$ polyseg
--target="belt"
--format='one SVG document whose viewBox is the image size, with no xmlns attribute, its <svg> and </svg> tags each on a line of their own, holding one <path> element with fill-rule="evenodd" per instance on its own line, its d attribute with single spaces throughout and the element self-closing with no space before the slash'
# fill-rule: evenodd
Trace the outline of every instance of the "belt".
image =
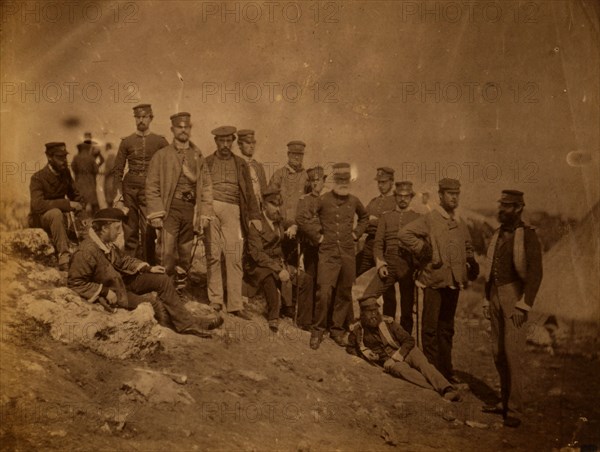
<svg viewBox="0 0 600 452">
<path fill-rule="evenodd" d="M 138 176 L 146 176 L 146 171 L 142 170 L 129 170 L 127 174 L 127 175 Z"/>
<path fill-rule="evenodd" d="M 180 200 L 194 204 L 196 200 L 194 195 L 190 195 L 188 191 L 183 193 L 175 193 L 174 195 L 174 199 L 176 199 Z"/>
</svg>

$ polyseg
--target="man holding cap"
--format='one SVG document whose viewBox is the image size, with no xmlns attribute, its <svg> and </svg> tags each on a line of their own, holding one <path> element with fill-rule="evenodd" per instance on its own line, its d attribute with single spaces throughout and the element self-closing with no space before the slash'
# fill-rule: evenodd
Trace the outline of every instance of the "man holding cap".
<svg viewBox="0 0 600 452">
<path fill-rule="evenodd" d="M 316 305 L 310 343 L 310 347 L 316 350 L 322 342 L 325 330 L 329 328 L 331 338 L 340 346 L 346 346 L 345 334 L 348 327 L 348 317 L 352 308 L 352 288 L 355 278 L 356 266 L 355 243 L 363 234 L 368 224 L 368 215 L 365 208 L 357 197 L 349 193 L 351 175 L 349 163 L 335 163 L 333 167 L 334 185 L 332 191 L 321 196 L 316 212 L 321 224 L 314 223 L 304 229 L 310 240 L 319 244 L 319 269 L 318 282 L 320 295 Z M 333 311 L 330 325 L 327 320 L 331 307 Z M 355 215 L 359 219 L 354 229 Z"/>
<path fill-rule="evenodd" d="M 267 187 L 267 182 L 265 172 L 263 165 L 254 158 L 256 143 L 255 134 L 254 130 L 248 129 L 242 129 L 237 131 L 238 137 L 238 146 L 242 155 L 248 164 L 254 193 L 257 199 L 260 208 L 262 205 L 262 195 Z"/>
<path fill-rule="evenodd" d="M 424 288 L 424 298 L 422 316 L 422 341 L 424 354 L 451 383 L 461 382 L 454 376 L 452 362 L 452 348 L 454 332 L 454 321 L 460 289 L 465 288 L 469 281 L 477 278 L 479 267 L 474 258 L 470 235 L 466 224 L 454 211 L 459 205 L 460 183 L 457 179 L 444 178 L 439 181 L 439 205 L 433 210 L 405 226 L 399 233 L 400 245 L 409 249 L 422 267 L 416 283 L 419 287 Z"/>
<path fill-rule="evenodd" d="M 427 359 L 420 349 L 416 347 L 414 338 L 396 322 L 391 320 L 384 320 L 379 312 L 379 307 L 375 298 L 368 298 L 360 301 L 360 321 L 352 326 L 347 348 L 348 353 L 362 357 L 369 362 L 383 367 L 386 372 L 396 377 L 401 378 L 420 387 L 436 391 L 447 400 L 457 402 L 461 400 L 460 395 L 449 382 Z"/>
<path fill-rule="evenodd" d="M 224 290 L 221 269 L 221 258 L 224 254 L 226 269 L 227 301 L 227 311 L 241 318 L 249 320 L 250 316 L 244 309 L 242 297 L 242 259 L 244 248 L 244 239 L 251 224 L 260 232 L 262 228 L 261 215 L 253 188 L 249 167 L 245 160 L 232 152 L 232 147 L 236 137 L 236 128 L 232 126 L 223 126 L 212 130 L 217 150 L 206 158 L 206 164 L 209 169 L 213 188 L 215 220 L 210 221 L 205 240 L 208 274 L 208 294 L 211 306 L 220 311 L 224 306 Z"/>
<path fill-rule="evenodd" d="M 525 348 L 527 315 L 533 304 L 542 279 L 542 251 L 535 229 L 523 223 L 521 217 L 525 203 L 523 193 L 516 190 L 503 190 L 499 200 L 498 219 L 502 226 L 495 232 L 488 248 L 484 272 L 486 280 L 484 306 L 484 316 L 491 321 L 492 350 L 501 385 L 501 402 L 498 406 L 484 407 L 485 412 L 496 412 L 504 416 L 504 426 L 517 427 L 521 424 L 520 416 L 523 412 L 523 377 L 522 352 Z"/>
<path fill-rule="evenodd" d="M 420 217 L 417 213 L 408 208 L 414 196 L 413 185 L 410 181 L 396 182 L 395 197 L 396 206 L 394 210 L 384 213 L 379 220 L 377 229 L 373 243 L 373 252 L 378 273 L 372 278 L 361 299 L 378 298 L 398 282 L 400 287 L 401 301 L 401 315 L 400 324 L 405 331 L 412 335 L 413 321 L 413 309 L 415 288 L 413 277 L 415 269 L 410 251 L 399 246 L 398 233 L 404 226 Z M 384 295 L 383 315 L 388 316 L 395 320 L 396 310 L 395 296 L 387 299 Z"/>
<path fill-rule="evenodd" d="M 394 210 L 396 204 L 394 194 L 394 169 L 387 167 L 379 167 L 377 171 L 375 179 L 380 195 L 372 199 L 366 207 L 367 212 L 369 215 L 369 223 L 366 232 L 367 236 L 364 243 L 363 249 L 357 254 L 356 263 L 356 278 L 376 266 L 373 249 L 376 232 L 380 219 L 384 213 Z M 392 309 L 395 313 L 396 299 L 396 294 L 394 284 L 388 286 L 383 294 L 384 300 L 384 315 L 388 315 Z"/>
<path fill-rule="evenodd" d="M 192 124 L 190 113 L 181 112 L 171 116 L 173 142 L 155 153 L 149 165 L 146 183 L 147 217 L 152 227 L 159 231 L 159 258 L 168 275 L 175 276 L 186 274 L 192 264 L 192 252 L 194 233 L 201 235 L 208 226 L 209 219 L 214 216 L 212 201 L 212 188 L 210 175 L 201 151 L 190 141 Z M 182 279 L 179 284 L 185 283 Z"/>
<path fill-rule="evenodd" d="M 90 303 L 98 302 L 111 312 L 117 307 L 134 310 L 142 300 L 137 296 L 157 291 L 157 297 L 152 303 L 156 318 L 161 326 L 168 326 L 171 322 L 176 332 L 183 334 L 192 334 L 202 337 L 211 337 L 207 330 L 219 327 L 223 322 L 222 317 L 210 318 L 199 318 L 194 316 L 186 309 L 178 296 L 172 281 L 165 273 L 164 267 L 154 266 L 130 256 L 123 255 L 114 243 L 121 231 L 123 216 L 122 210 L 114 208 L 100 209 L 94 216 L 89 234 L 73 257 L 66 285 Z"/>
<path fill-rule="evenodd" d="M 118 150 L 113 169 L 114 177 L 114 191 L 122 194 L 122 197 L 117 194 L 115 202 L 123 202 L 128 209 L 128 218 L 125 241 L 125 252 L 129 255 L 141 257 L 145 260 L 151 262 L 155 262 L 155 232 L 147 223 L 147 217 L 145 193 L 145 184 L 149 163 L 156 151 L 168 145 L 166 137 L 149 132 L 149 127 L 153 119 L 153 112 L 150 104 L 141 104 L 133 107 L 133 111 L 137 130 L 132 134 L 122 139 Z M 128 167 L 128 171 L 124 178 L 123 175 L 126 163 Z M 141 237 L 141 246 L 139 247 L 140 235 Z"/>
<path fill-rule="evenodd" d="M 281 297 L 278 291 L 285 292 L 284 285 L 294 286 L 298 293 L 298 313 L 297 322 L 298 326 L 308 328 L 312 322 L 312 280 L 309 275 L 286 263 L 282 247 L 282 243 L 285 239 L 283 218 L 279 210 L 282 202 L 279 190 L 275 187 L 270 187 L 263 193 L 262 231 L 258 231 L 254 226 L 250 226 L 247 245 L 249 258 L 245 269 L 250 283 L 255 287 L 262 286 L 267 302 L 267 316 L 270 329 L 275 332 L 278 330 L 278 320 L 280 315 Z"/>
<path fill-rule="evenodd" d="M 30 183 L 30 204 L 29 227 L 42 227 L 48 234 L 57 254 L 59 271 L 67 271 L 70 258 L 66 214 L 73 211 L 82 211 L 84 200 L 77 190 L 68 167 L 66 145 L 62 142 L 51 142 L 45 144 L 45 153 L 49 162 L 45 167 L 33 174 Z"/>
</svg>

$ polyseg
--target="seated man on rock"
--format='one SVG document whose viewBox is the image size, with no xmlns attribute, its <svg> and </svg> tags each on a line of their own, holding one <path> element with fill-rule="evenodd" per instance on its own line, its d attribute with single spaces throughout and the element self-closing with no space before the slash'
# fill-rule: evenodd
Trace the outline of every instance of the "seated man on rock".
<svg viewBox="0 0 600 452">
<path fill-rule="evenodd" d="M 379 307 L 375 298 L 368 298 L 360 302 L 360 321 L 352 326 L 347 351 L 354 355 L 359 356 L 376 365 L 382 365 L 385 371 L 396 377 L 404 379 L 418 386 L 436 391 L 447 400 L 457 402 L 461 400 L 460 395 L 442 374 L 429 362 L 420 349 L 416 347 L 414 338 L 403 329 L 398 322 L 384 320 L 379 311 Z"/>
<path fill-rule="evenodd" d="M 31 211 L 29 217 L 29 226 L 33 228 L 42 227 L 49 236 L 57 254 L 59 271 L 67 271 L 70 259 L 69 242 L 67 231 L 67 215 L 71 212 L 83 210 L 84 200 L 76 188 L 68 166 L 66 145 L 62 142 L 52 142 L 45 145 L 48 164 L 32 176 L 30 186 Z"/>
<path fill-rule="evenodd" d="M 277 187 L 269 187 L 263 194 L 262 230 L 260 231 L 251 224 L 249 231 L 247 242 L 248 255 L 245 264 L 246 281 L 255 287 L 263 287 L 267 304 L 267 317 L 270 329 L 275 332 L 278 330 L 282 295 L 288 309 L 285 313 L 290 314 L 292 293 L 293 289 L 297 290 L 298 308 L 298 317 L 295 322 L 301 327 L 308 328 L 312 322 L 312 297 L 313 291 L 312 278 L 307 274 L 286 263 L 282 247 L 282 243 L 285 238 L 285 229 L 290 225 L 284 224 L 280 210 L 282 203 L 280 191 Z"/>
<path fill-rule="evenodd" d="M 191 314 L 184 306 L 176 291 L 172 279 L 166 275 L 163 266 L 152 266 L 138 259 L 123 254 L 114 243 L 120 232 L 124 216 L 121 210 L 116 208 L 101 209 L 94 215 L 89 235 L 74 254 L 70 265 L 67 286 L 89 302 L 98 302 L 111 312 L 117 307 L 134 310 L 142 300 L 137 296 L 157 291 L 158 297 L 151 302 L 158 322 L 163 326 L 172 326 L 175 331 L 181 334 L 192 334 L 202 337 L 212 337 L 208 330 L 219 327 L 223 322 L 223 318 L 219 316 L 215 318 L 198 318 Z"/>
</svg>

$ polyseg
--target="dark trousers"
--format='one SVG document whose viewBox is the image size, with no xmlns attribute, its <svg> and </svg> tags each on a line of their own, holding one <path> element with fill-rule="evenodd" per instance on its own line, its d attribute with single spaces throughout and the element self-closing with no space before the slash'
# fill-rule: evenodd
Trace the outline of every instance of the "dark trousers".
<svg viewBox="0 0 600 452">
<path fill-rule="evenodd" d="M 356 262 L 354 252 L 347 250 L 339 251 L 335 245 L 333 250 L 321 248 L 319 254 L 319 267 L 318 282 L 320 295 L 315 307 L 313 330 L 318 331 L 324 331 L 329 327 L 331 336 L 338 336 L 343 334 L 347 328 L 350 313 L 352 309 L 352 285 L 355 279 Z M 331 321 L 328 325 L 328 310 L 332 309 Z M 335 288 L 335 298 L 333 297 Z"/>
<path fill-rule="evenodd" d="M 160 263 L 165 267 L 167 274 L 171 275 L 175 274 L 175 267 L 179 266 L 186 272 L 191 266 L 194 233 L 193 227 L 194 209 L 194 203 L 189 202 L 177 199 L 173 199 L 169 211 L 164 220 L 158 243 Z"/>
<path fill-rule="evenodd" d="M 174 327 L 175 331 L 180 332 L 191 326 L 196 325 L 196 320 L 184 306 L 175 289 L 172 279 L 167 274 L 140 273 L 135 275 L 125 276 L 124 280 L 128 293 L 134 294 L 134 296 L 129 295 L 129 301 L 128 306 L 121 306 L 130 309 L 135 309 L 140 301 L 135 295 L 141 295 L 153 292 L 157 292 L 157 297 L 164 307 Z"/>
<path fill-rule="evenodd" d="M 313 304 L 318 298 L 319 294 L 318 277 L 317 279 L 318 273 L 319 247 L 311 245 L 307 243 L 303 243 L 302 248 L 303 257 L 304 265 L 305 272 L 311 277 L 313 286 Z M 311 309 L 311 316 L 314 309 L 314 305 Z"/>
<path fill-rule="evenodd" d="M 400 323 L 403 329 L 412 334 L 413 324 L 413 308 L 415 296 L 415 288 L 414 281 L 412 276 L 413 270 L 409 263 L 396 253 L 396 254 L 385 255 L 385 259 L 388 264 L 388 276 L 382 280 L 377 272 L 370 282 L 362 295 L 361 300 L 373 297 L 378 298 L 383 294 L 394 288 L 395 283 L 398 282 L 400 287 L 401 301 L 401 318 Z M 397 308 L 395 296 L 390 300 L 384 297 L 383 314 L 390 317 L 395 318 Z"/>
<path fill-rule="evenodd" d="M 376 266 L 373 254 L 373 245 L 374 237 L 368 236 L 365 241 L 363 249 L 356 255 L 356 278 L 357 278 L 372 268 Z M 394 284 L 390 284 L 379 296 L 383 294 L 384 306 L 384 315 L 389 315 L 394 318 L 397 304 Z M 393 311 L 393 315 L 388 313 Z M 387 314 L 386 311 L 386 305 L 387 307 Z"/>
<path fill-rule="evenodd" d="M 454 332 L 454 321 L 459 295 L 459 289 L 446 288 L 437 289 L 425 288 L 422 316 L 422 337 L 423 351 L 428 360 L 440 371 L 445 378 L 449 379 L 453 376 L 452 355 L 452 347 Z"/>
<path fill-rule="evenodd" d="M 132 256 L 137 257 L 153 265 L 156 263 L 155 246 L 156 232 L 147 222 L 145 217 L 146 209 L 145 184 L 145 176 L 140 176 L 127 174 L 123 180 L 123 201 L 125 205 L 129 209 L 127 223 L 128 228 L 124 228 L 125 235 L 125 253 Z M 140 246 L 140 237 L 142 245 Z"/>
<path fill-rule="evenodd" d="M 298 302 L 297 311 L 297 324 L 300 326 L 309 326 L 312 324 L 313 308 L 312 292 L 313 292 L 312 280 L 310 276 L 304 272 L 298 272 L 297 276 L 290 280 L 293 286 L 292 297 Z M 277 320 L 280 316 L 281 300 L 280 292 L 282 284 L 272 273 L 262 280 L 261 285 L 264 291 L 267 304 L 267 320 Z"/>
</svg>

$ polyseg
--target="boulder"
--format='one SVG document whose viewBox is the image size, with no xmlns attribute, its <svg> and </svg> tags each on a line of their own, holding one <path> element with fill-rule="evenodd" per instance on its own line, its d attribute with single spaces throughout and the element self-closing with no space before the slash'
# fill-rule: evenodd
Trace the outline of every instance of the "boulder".
<svg viewBox="0 0 600 452">
<path fill-rule="evenodd" d="M 1 236 L 2 249 L 2 253 L 35 260 L 47 263 L 54 254 L 55 250 L 50 241 L 48 236 L 44 230 L 35 228 L 29 228 L 15 231 L 3 232 Z"/>
</svg>

